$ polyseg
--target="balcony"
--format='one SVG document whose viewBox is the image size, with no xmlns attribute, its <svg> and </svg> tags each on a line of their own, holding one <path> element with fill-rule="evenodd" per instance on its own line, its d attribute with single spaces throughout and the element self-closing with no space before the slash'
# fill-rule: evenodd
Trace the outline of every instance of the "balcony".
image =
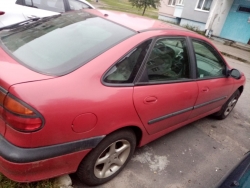
<svg viewBox="0 0 250 188">
<path fill-rule="evenodd" d="M 175 8 L 173 16 L 178 17 L 176 18 L 181 18 L 182 13 L 183 9 L 184 6 L 182 5 L 175 5 Z"/>
</svg>

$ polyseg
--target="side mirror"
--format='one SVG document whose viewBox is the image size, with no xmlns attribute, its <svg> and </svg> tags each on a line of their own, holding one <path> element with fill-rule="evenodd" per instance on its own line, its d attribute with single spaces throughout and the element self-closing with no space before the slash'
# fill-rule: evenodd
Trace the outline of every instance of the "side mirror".
<svg viewBox="0 0 250 188">
<path fill-rule="evenodd" d="M 241 74 L 239 70 L 235 69 L 231 69 L 233 70 L 230 70 L 230 76 L 236 79 L 240 79 L 241 78 Z"/>
</svg>

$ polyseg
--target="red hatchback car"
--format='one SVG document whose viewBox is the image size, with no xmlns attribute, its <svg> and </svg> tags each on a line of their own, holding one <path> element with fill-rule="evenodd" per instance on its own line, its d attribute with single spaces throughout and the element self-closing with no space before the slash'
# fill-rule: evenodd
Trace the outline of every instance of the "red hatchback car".
<svg viewBox="0 0 250 188">
<path fill-rule="evenodd" d="M 96 185 L 104 183 L 116 176 L 124 167 L 131 157 L 136 146 L 142 146 L 155 139 L 187 124 L 211 114 L 215 114 L 220 120 L 226 118 L 234 107 L 244 88 L 245 78 L 243 74 L 229 66 L 221 55 L 207 39 L 197 34 L 176 28 L 158 21 L 118 12 L 100 10 L 82 10 L 57 16 L 37 19 L 3 28 L 0 35 L 0 172 L 13 180 L 20 182 L 27 182 L 36 181 L 75 172 L 83 182 L 89 185 Z"/>
</svg>

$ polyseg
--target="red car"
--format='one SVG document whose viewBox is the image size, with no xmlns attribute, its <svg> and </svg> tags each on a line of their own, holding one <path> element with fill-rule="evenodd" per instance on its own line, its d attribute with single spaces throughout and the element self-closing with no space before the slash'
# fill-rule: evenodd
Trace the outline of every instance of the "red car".
<svg viewBox="0 0 250 188">
<path fill-rule="evenodd" d="M 13 180 L 20 182 L 27 182 L 36 181 L 75 172 L 83 182 L 89 185 L 97 185 L 107 182 L 115 176 L 122 170 L 133 154 L 135 147 L 144 145 L 174 130 L 213 113 L 219 119 L 225 119 L 232 110 L 244 89 L 245 76 L 237 70 L 231 68 L 212 44 L 205 38 L 197 34 L 174 27 L 158 21 L 114 11 L 82 10 L 51 17 L 36 19 L 3 28 L 0 34 L 0 172 Z"/>
</svg>

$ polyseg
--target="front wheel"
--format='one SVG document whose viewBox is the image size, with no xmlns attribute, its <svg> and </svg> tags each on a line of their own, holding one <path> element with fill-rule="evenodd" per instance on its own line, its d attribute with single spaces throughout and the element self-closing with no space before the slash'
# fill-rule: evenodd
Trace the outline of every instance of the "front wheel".
<svg viewBox="0 0 250 188">
<path fill-rule="evenodd" d="M 134 131 L 127 129 L 129 130 L 121 130 L 110 134 L 95 148 L 85 157 L 79 166 L 77 171 L 77 175 L 82 182 L 88 185 L 94 186 L 102 184 L 110 180 L 118 174 L 125 166 L 132 156 L 134 152 L 136 145 L 136 137 Z"/>
<path fill-rule="evenodd" d="M 221 120 L 226 118 L 231 112 L 235 106 L 240 96 L 240 92 L 238 89 L 229 99 L 222 107 L 220 111 L 214 114 L 216 118 Z"/>
</svg>

